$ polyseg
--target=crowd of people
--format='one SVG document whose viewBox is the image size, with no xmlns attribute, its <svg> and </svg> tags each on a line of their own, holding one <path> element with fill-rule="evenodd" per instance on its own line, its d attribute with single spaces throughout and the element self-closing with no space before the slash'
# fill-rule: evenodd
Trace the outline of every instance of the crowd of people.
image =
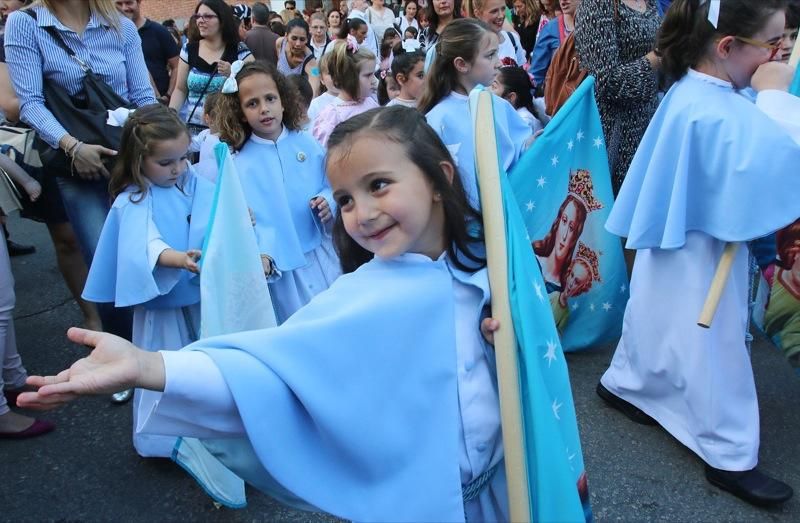
<svg viewBox="0 0 800 523">
<path fill-rule="evenodd" d="M 160 23 L 142 16 L 143 0 L 0 0 L 3 28 L 0 49 L 0 106 L 5 128 L 35 133 L 43 166 L 36 168 L 19 154 L 0 155 L 0 203 L 6 186 L 18 190 L 22 216 L 45 223 L 55 248 L 57 265 L 83 314 L 85 329 L 71 329 L 69 339 L 96 349 L 59 377 L 27 377 L 13 332 L 14 289 L 9 256 L 31 255 L 34 249 L 11 239 L 0 244 L 0 439 L 29 438 L 52 432 L 54 424 L 17 413 L 13 407 L 52 408 L 83 394 L 110 394 L 116 404 L 134 399 L 133 447 L 143 457 L 169 457 L 177 436 L 237 435 L 248 438 L 269 475 L 312 474 L 270 458 L 262 416 L 291 448 L 342 468 L 341 454 L 362 452 L 378 462 L 410 448 L 395 435 L 384 449 L 342 443 L 348 438 L 364 443 L 351 402 L 397 428 L 416 422 L 395 394 L 356 399 L 356 390 L 320 392 L 321 381 L 367 387 L 424 387 L 403 392 L 412 399 L 441 397 L 421 419 L 432 420 L 450 407 L 457 439 L 435 459 L 455 458 L 463 490 L 479 492 L 462 503 L 467 520 L 508 520 L 498 398 L 491 342 L 498 323 L 486 315 L 490 301 L 482 238 L 474 225 L 481 212 L 468 94 L 481 85 L 493 92 L 500 166 L 509 171 L 556 115 L 544 93 L 570 79 L 560 65 L 574 58 L 594 79 L 616 203 L 606 227 L 636 251 L 622 338 L 596 392 L 634 422 L 660 425 L 703 460 L 709 482 L 757 506 L 782 504 L 792 496 L 792 487 L 758 469 L 759 412 L 746 341 L 748 256 L 741 248 L 713 329 L 691 330 L 725 242 L 746 242 L 767 236 L 800 217 L 799 181 L 786 181 L 785 168 L 800 159 L 799 100 L 787 94 L 794 72 L 787 63 L 800 27 L 800 2 L 783 0 L 342 0 L 299 11 L 294 0 L 229 5 L 222 0 L 199 0 L 183 32 L 170 20 Z M 214 147 L 226 143 L 239 173 L 278 327 L 260 334 L 242 333 L 175 352 L 199 339 L 201 249 L 219 172 Z M 74 101 L 86 97 L 87 77 L 100 79 L 127 108 L 116 123 L 118 143 L 87 140 L 55 109 L 54 88 Z M 317 491 L 284 480 L 292 495 L 315 507 L 338 506 Z M 336 469 L 330 490 L 353 488 L 355 479 Z M 268 412 L 250 398 L 273 394 L 280 406 Z M 761 200 L 735 217 L 729 211 L 755 193 Z M 375 367 L 345 375 L 357 356 Z M 376 478 L 375 492 L 404 485 Z M 416 450 L 433 457 L 437 437 Z M 399 363 L 405 351 L 425 361 Z M 325 372 L 346 373 L 326 381 Z M 772 183 L 782 191 L 758 190 Z"/>
</svg>

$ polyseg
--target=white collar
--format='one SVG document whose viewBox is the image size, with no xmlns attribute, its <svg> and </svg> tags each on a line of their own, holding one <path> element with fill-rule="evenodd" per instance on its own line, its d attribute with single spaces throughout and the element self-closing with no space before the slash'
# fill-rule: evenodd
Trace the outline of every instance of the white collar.
<svg viewBox="0 0 800 523">
<path fill-rule="evenodd" d="M 281 133 L 276 140 L 272 140 L 266 139 L 259 137 L 253 133 L 251 134 L 250 139 L 256 143 L 265 144 L 276 144 L 284 139 L 288 136 L 288 131 L 285 125 L 282 125 L 282 129 Z"/>
</svg>

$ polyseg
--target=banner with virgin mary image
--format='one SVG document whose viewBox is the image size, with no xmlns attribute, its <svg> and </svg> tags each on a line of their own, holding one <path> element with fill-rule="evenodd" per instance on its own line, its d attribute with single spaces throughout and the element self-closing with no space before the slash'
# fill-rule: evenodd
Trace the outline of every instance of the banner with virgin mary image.
<svg viewBox="0 0 800 523">
<path fill-rule="evenodd" d="M 590 76 L 578 88 L 510 172 L 509 178 L 526 224 L 531 246 L 540 265 L 546 287 L 535 292 L 548 294 L 564 352 L 578 351 L 612 341 L 620 336 L 623 313 L 628 296 L 628 281 L 620 239 L 605 230 L 604 226 L 614 202 L 603 131 L 594 96 L 594 79 Z"/>
</svg>

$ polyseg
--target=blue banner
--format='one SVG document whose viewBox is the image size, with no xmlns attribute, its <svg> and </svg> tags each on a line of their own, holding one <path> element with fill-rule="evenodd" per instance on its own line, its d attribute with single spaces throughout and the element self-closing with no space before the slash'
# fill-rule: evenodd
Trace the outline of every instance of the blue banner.
<svg viewBox="0 0 800 523">
<path fill-rule="evenodd" d="M 594 78 L 588 76 L 510 172 L 509 179 L 527 229 L 530 245 L 540 265 L 545 285 L 535 293 L 548 296 L 564 351 L 577 351 L 615 340 L 621 333 L 622 318 L 628 295 L 628 280 L 620 239 L 605 230 L 604 226 L 614 202 L 603 130 L 594 96 Z"/>
</svg>

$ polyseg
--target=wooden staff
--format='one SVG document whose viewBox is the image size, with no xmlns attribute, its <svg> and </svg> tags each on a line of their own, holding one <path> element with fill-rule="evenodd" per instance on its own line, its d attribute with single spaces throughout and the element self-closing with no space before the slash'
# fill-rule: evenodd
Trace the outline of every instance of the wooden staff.
<svg viewBox="0 0 800 523">
<path fill-rule="evenodd" d="M 733 263 L 738 248 L 738 244 L 732 243 L 727 243 L 717 267 L 713 280 L 698 321 L 698 325 L 705 328 L 709 328 L 712 322 Z M 789 66 L 796 67 L 800 62 L 800 38 L 795 43 L 789 61 Z"/>
<path fill-rule="evenodd" d="M 478 99 L 476 123 L 474 132 L 476 158 L 483 218 L 493 317 L 499 321 L 500 327 L 494 334 L 502 429 L 511 522 L 529 522 L 531 517 L 528 480 L 524 444 L 517 349 L 511 314 L 508 280 L 508 263 L 504 216 L 500 183 L 500 173 L 491 96 L 490 92 L 482 91 Z"/>
<path fill-rule="evenodd" d="M 705 328 L 710 328 L 731 270 L 732 265 L 738 249 L 739 243 L 726 243 L 723 253 L 719 262 L 708 293 L 698 321 L 699 326 Z"/>
</svg>

